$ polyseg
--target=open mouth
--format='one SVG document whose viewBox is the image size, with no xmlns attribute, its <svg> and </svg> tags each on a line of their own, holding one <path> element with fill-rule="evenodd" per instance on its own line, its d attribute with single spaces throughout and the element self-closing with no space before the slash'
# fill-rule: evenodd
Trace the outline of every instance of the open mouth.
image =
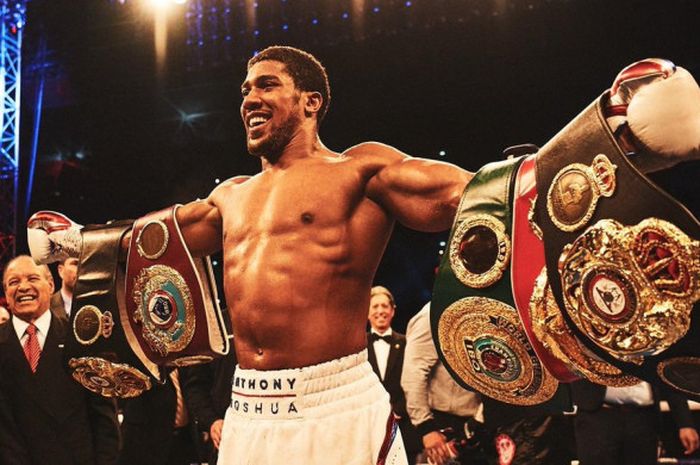
<svg viewBox="0 0 700 465">
<path fill-rule="evenodd" d="M 17 303 L 22 304 L 30 302 L 33 302 L 37 300 L 37 296 L 27 295 L 23 295 L 25 296 L 18 297 L 16 300 Z"/>
<path fill-rule="evenodd" d="M 253 114 L 247 118 L 247 127 L 251 135 L 257 135 L 262 127 L 271 119 L 270 115 Z"/>
</svg>

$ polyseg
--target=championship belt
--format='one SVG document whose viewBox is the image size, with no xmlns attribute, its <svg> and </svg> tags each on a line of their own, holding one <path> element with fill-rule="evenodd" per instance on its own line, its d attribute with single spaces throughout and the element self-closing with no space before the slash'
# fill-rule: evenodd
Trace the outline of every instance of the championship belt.
<svg viewBox="0 0 700 465">
<path fill-rule="evenodd" d="M 538 298 L 554 301 L 571 336 L 593 354 L 627 373 L 651 382 L 661 381 L 692 398 L 700 399 L 700 320 L 691 316 L 700 296 L 700 224 L 683 206 L 657 187 L 632 165 L 617 144 L 605 121 L 601 108 L 606 99 L 605 95 L 593 103 L 537 153 L 537 181 L 538 197 L 534 219 L 543 232 L 548 285 L 551 289 L 551 298 L 547 294 L 545 282 Z"/>
<path fill-rule="evenodd" d="M 126 306 L 129 317 L 127 323 L 132 347 L 137 347 L 154 365 L 183 366 L 211 361 L 215 357 L 228 353 L 229 343 L 217 297 L 216 288 L 209 258 L 193 258 L 187 248 L 176 220 L 177 205 L 148 215 L 137 220 L 132 233 L 127 265 L 126 288 Z"/>
<path fill-rule="evenodd" d="M 118 264 L 120 246 L 123 236 L 132 228 L 131 220 L 106 225 L 88 226 L 82 230 L 83 245 L 79 265 L 79 273 L 75 288 L 70 321 L 71 335 L 66 341 L 64 356 L 73 378 L 89 390 L 106 397 L 134 397 L 151 388 L 151 377 L 159 379 L 159 368 L 140 353 L 132 351 L 126 331 L 128 318 L 123 298 L 123 273 Z"/>
<path fill-rule="evenodd" d="M 456 381 L 465 388 L 478 391 L 498 401 L 525 406 L 540 404 L 553 397 L 558 387 L 558 382 L 541 362 L 522 325 L 514 301 L 510 279 L 512 203 L 515 176 L 523 160 L 522 157 L 486 165 L 475 175 L 464 192 L 435 284 L 431 306 L 431 324 L 433 337 L 440 359 Z"/>
<path fill-rule="evenodd" d="M 534 220 L 535 207 L 537 203 L 536 155 L 530 155 L 524 160 L 519 169 L 515 180 L 513 208 L 511 279 L 514 300 L 524 329 L 534 349 L 544 366 L 561 382 L 571 382 L 583 377 L 600 384 L 615 386 L 626 386 L 636 384 L 639 380 L 631 376 L 624 375 L 619 369 L 598 358 L 572 336 L 552 298 L 546 277 L 545 256 L 541 230 Z"/>
</svg>

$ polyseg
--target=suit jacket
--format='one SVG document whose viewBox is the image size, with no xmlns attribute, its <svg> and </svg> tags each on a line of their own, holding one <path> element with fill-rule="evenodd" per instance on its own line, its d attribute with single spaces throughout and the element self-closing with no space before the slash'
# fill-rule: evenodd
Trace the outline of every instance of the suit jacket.
<svg viewBox="0 0 700 465">
<path fill-rule="evenodd" d="M 213 422 L 219 419 L 223 419 L 226 411 L 231 402 L 232 379 L 237 361 L 232 347 L 230 352 L 225 356 L 216 359 L 208 364 L 194 365 L 180 369 L 183 394 L 191 417 L 196 421 L 199 430 L 208 432 Z"/>
<path fill-rule="evenodd" d="M 384 379 L 381 378 L 373 345 L 370 341 L 368 332 L 368 360 L 371 365 L 373 370 L 380 379 L 384 387 L 390 395 L 390 400 L 393 411 L 401 418 L 399 424 L 410 462 L 422 448 L 422 442 L 415 427 L 411 423 L 410 418 L 407 412 L 405 394 L 401 386 L 401 381 L 406 343 L 406 337 L 402 334 L 392 330 L 390 347 Z"/>
<path fill-rule="evenodd" d="M 368 332 L 368 360 L 372 367 L 374 372 L 379 376 L 383 385 L 390 395 L 392 408 L 397 414 L 403 418 L 407 418 L 406 402 L 404 393 L 400 383 L 404 357 L 406 341 L 405 335 L 392 330 L 390 349 L 384 379 L 381 378 L 373 345 L 370 341 Z"/>
<path fill-rule="evenodd" d="M 678 428 L 687 427 L 694 427 L 692 415 L 688 405 L 686 397 L 669 389 L 659 387 L 652 384 L 652 388 L 654 404 L 658 412 L 659 401 L 663 397 L 667 400 L 671 413 Z M 571 390 L 573 402 L 577 405 L 579 409 L 586 411 L 597 411 L 603 404 L 606 390 L 605 386 L 597 384 L 584 380 L 571 383 Z"/>
<path fill-rule="evenodd" d="M 52 294 L 50 301 L 50 309 L 53 315 L 60 318 L 68 320 L 68 316 L 65 310 L 64 300 L 63 299 L 60 290 Z"/>
<path fill-rule="evenodd" d="M 119 459 L 119 465 L 169 465 L 172 461 L 177 459 L 181 463 L 190 463 L 196 459 L 195 441 L 194 432 L 191 428 L 191 423 L 186 426 L 180 434 L 175 435 L 175 419 L 177 404 L 177 395 L 173 384 L 169 377 L 164 384 L 153 383 L 152 388 L 137 397 L 126 399 L 123 404 L 123 415 L 122 430 L 124 446 Z M 182 456 L 183 453 L 192 457 Z"/>
<path fill-rule="evenodd" d="M 234 349 L 231 347 L 229 354 L 216 359 L 210 363 L 181 368 L 180 377 L 183 394 L 189 411 L 191 421 L 193 421 L 199 431 L 209 433 L 211 426 L 216 420 L 223 419 L 226 411 L 231 402 L 232 379 L 237 361 Z M 202 455 L 208 456 L 210 465 L 216 464 L 218 452 L 210 441 L 203 445 L 206 450 Z"/>
<path fill-rule="evenodd" d="M 119 433 L 114 402 L 89 392 L 72 379 L 64 367 L 62 350 L 68 329 L 66 320 L 57 318 L 52 315 L 51 322 L 36 373 L 32 373 L 10 320 L 0 325 L 0 465 L 111 465 L 116 463 L 119 446 Z"/>
</svg>

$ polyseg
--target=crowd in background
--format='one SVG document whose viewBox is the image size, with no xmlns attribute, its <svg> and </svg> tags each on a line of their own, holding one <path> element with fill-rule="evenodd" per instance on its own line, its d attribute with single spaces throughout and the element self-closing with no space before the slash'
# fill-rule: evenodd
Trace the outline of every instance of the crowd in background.
<svg viewBox="0 0 700 465">
<path fill-rule="evenodd" d="M 6 299 L 0 308 L 0 465 L 76 464 L 177 465 L 215 463 L 226 410 L 230 402 L 231 381 L 236 364 L 235 351 L 211 363 L 173 370 L 164 384 L 157 384 L 139 397 L 117 401 L 96 396 L 76 384 L 64 370 L 61 352 L 68 334 L 73 290 L 77 277 L 77 260 L 70 259 L 58 264 L 59 289 L 48 266 L 34 264 L 30 257 L 21 256 L 9 262 L 2 275 Z M 430 332 L 429 303 L 409 321 L 406 336 L 393 330 L 391 326 L 397 308 L 392 293 L 383 286 L 372 287 L 368 317 L 368 360 L 390 396 L 411 464 L 567 464 L 578 459 L 581 465 L 618 464 L 654 464 L 660 452 L 688 456 L 698 450 L 698 434 L 686 399 L 644 383 L 628 388 L 606 388 L 583 380 L 564 387 L 578 409 L 570 412 L 541 408 L 521 408 L 499 403 L 464 388 L 454 381 L 440 361 Z M 659 402 L 662 396 L 668 401 L 677 433 L 660 448 L 661 420 Z"/>
</svg>

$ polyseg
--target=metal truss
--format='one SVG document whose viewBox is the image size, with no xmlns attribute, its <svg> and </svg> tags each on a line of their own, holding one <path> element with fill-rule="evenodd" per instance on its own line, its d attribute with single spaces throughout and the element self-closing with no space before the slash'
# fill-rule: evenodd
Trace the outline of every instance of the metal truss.
<svg viewBox="0 0 700 465">
<path fill-rule="evenodd" d="M 19 132 L 21 76 L 21 53 L 22 31 L 26 16 L 26 0 L 0 0 L 0 96 L 2 100 L 0 108 L 0 268 L 15 254 L 15 240 L 17 229 L 19 193 Z"/>
</svg>

